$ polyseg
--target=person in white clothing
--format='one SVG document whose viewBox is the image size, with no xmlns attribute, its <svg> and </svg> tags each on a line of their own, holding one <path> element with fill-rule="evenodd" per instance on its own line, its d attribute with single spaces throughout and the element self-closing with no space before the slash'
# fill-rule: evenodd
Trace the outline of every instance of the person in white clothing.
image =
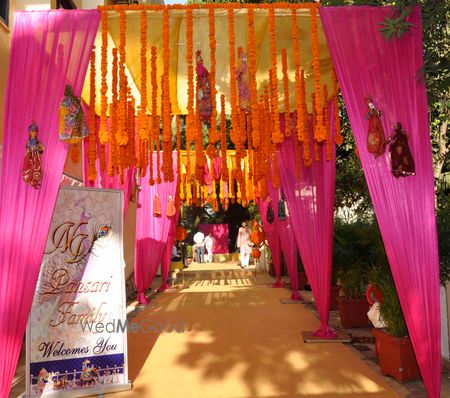
<svg viewBox="0 0 450 398">
<path fill-rule="evenodd" d="M 239 229 L 236 246 L 240 249 L 240 266 L 243 268 L 247 268 L 249 265 L 250 256 L 251 252 L 251 247 L 250 232 L 247 226 L 247 222 L 244 221 Z"/>
<path fill-rule="evenodd" d="M 205 247 L 207 251 L 207 253 L 205 256 L 205 261 L 210 263 L 212 262 L 213 254 L 213 247 L 214 243 L 213 241 L 212 234 L 210 233 L 205 237 L 204 244 L 205 242 Z"/>
</svg>

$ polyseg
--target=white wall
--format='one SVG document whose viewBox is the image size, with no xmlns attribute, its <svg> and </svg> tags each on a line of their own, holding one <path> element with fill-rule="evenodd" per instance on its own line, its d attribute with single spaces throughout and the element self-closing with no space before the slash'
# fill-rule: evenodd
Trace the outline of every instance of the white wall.
<svg viewBox="0 0 450 398">
<path fill-rule="evenodd" d="M 16 10 L 25 10 L 29 11 L 34 10 L 40 10 L 51 9 L 51 0 L 16 0 L 15 2 Z"/>
<path fill-rule="evenodd" d="M 445 288 L 441 287 L 441 338 L 442 354 L 443 358 L 450 359 L 449 338 L 449 325 L 450 327 L 449 320 L 450 316 L 449 315 L 450 307 L 449 303 L 450 299 L 450 283 L 445 290 Z"/>
</svg>

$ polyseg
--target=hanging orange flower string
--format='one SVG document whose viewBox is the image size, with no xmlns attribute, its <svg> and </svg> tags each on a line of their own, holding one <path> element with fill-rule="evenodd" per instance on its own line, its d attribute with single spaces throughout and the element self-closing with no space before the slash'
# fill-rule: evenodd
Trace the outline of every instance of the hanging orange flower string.
<svg viewBox="0 0 450 398">
<path fill-rule="evenodd" d="M 304 126 L 303 141 L 303 157 L 304 165 L 308 167 L 312 165 L 312 160 L 310 146 L 310 136 L 309 119 L 308 114 L 306 108 L 306 85 L 304 75 L 304 70 L 301 70 L 301 96 L 302 100 L 301 102 L 302 110 L 300 114 L 303 120 L 302 125 Z M 314 123 L 311 123 L 311 127 L 314 132 Z M 313 111 L 315 109 L 313 105 Z"/>
<path fill-rule="evenodd" d="M 292 37 L 294 58 L 295 76 L 296 95 L 295 97 L 296 111 L 297 119 L 296 117 L 297 125 L 296 123 L 297 135 L 298 141 L 303 142 L 305 134 L 304 115 L 305 108 L 304 105 L 305 100 L 302 85 L 302 79 L 304 83 L 304 74 L 300 71 L 301 65 L 299 43 L 298 33 L 297 26 L 297 15 L 296 10 L 294 7 L 292 10 L 292 19 L 291 23 L 292 31 Z"/>
<path fill-rule="evenodd" d="M 182 173 L 181 160 L 182 162 L 181 155 L 181 120 L 180 115 L 176 115 L 176 138 L 177 160 L 177 183 L 176 202 L 178 207 L 180 200 L 184 202 L 184 190 L 182 186 Z"/>
<path fill-rule="evenodd" d="M 101 96 L 100 117 L 99 140 L 103 146 L 108 140 L 107 117 L 107 107 L 108 109 L 107 93 L 108 89 L 107 84 L 107 73 L 108 69 L 107 64 L 108 33 L 108 16 L 107 11 L 102 11 L 101 14 L 102 39 L 101 56 Z"/>
<path fill-rule="evenodd" d="M 161 141 L 160 132 L 161 134 L 160 121 L 158 117 L 156 120 L 157 122 L 156 129 L 154 133 L 155 135 L 156 143 L 155 147 L 157 160 L 156 164 L 157 168 L 157 174 L 156 183 L 159 184 L 162 182 L 161 175 Z M 163 83 L 164 83 L 164 78 L 162 74 L 161 77 L 161 104 L 163 104 L 164 93 L 165 87 Z"/>
<path fill-rule="evenodd" d="M 334 140 L 336 144 L 336 145 L 340 145 L 344 142 L 344 137 L 342 136 L 340 119 L 339 108 L 339 101 L 338 99 L 339 87 L 336 74 L 333 68 L 332 79 L 333 77 L 333 90 L 334 112 L 334 119 L 335 123 Z"/>
<path fill-rule="evenodd" d="M 153 163 L 154 154 L 153 147 L 154 149 L 155 141 L 156 137 L 159 137 L 159 121 L 157 113 L 157 95 L 158 91 L 157 72 L 157 50 L 155 46 L 151 46 L 151 73 L 152 95 L 152 102 L 150 126 L 149 151 L 149 184 L 153 186 L 155 182 L 154 177 L 154 161 Z"/>
<path fill-rule="evenodd" d="M 323 121 L 324 127 L 327 132 L 326 149 L 326 157 L 327 161 L 332 160 L 332 153 L 333 135 L 330 128 L 329 109 L 327 101 L 325 101 L 323 109 Z M 323 92 L 324 98 L 328 98 L 328 89 L 326 84 L 324 84 L 323 87 Z"/>
<path fill-rule="evenodd" d="M 248 8 L 248 12 L 248 51 L 249 73 L 249 83 L 251 106 L 251 120 L 252 142 L 253 148 L 258 148 L 260 144 L 260 137 L 259 116 L 258 114 L 259 110 L 257 94 L 256 71 L 256 44 L 254 20 L 254 12 L 252 8 Z"/>
<path fill-rule="evenodd" d="M 90 88 L 89 127 L 88 168 L 88 180 L 91 182 L 95 181 L 96 177 L 96 160 L 97 156 L 96 149 L 96 131 L 95 98 L 95 46 L 91 53 L 90 62 Z"/>
<path fill-rule="evenodd" d="M 110 112 L 111 124 L 109 130 L 109 153 L 108 172 L 108 176 L 113 176 L 115 172 L 118 165 L 118 152 L 116 138 L 115 133 L 117 130 L 118 116 L 117 118 L 118 108 L 118 93 L 117 89 L 118 83 L 118 52 L 116 47 L 112 51 L 113 56 L 112 71 L 112 102 L 110 108 Z"/>
<path fill-rule="evenodd" d="M 313 104 L 317 117 L 314 128 L 314 137 L 316 141 L 321 142 L 326 140 L 326 133 L 323 125 L 322 110 L 323 106 L 322 105 L 322 89 L 320 73 L 319 45 L 317 19 L 317 11 L 316 7 L 310 7 L 310 22 L 312 46 L 312 62 L 314 83 L 315 101 Z"/>
<path fill-rule="evenodd" d="M 216 50 L 215 27 L 215 13 L 213 8 L 209 8 L 209 35 L 210 57 L 210 71 L 209 78 L 210 76 L 211 99 L 211 106 L 212 110 L 211 117 L 211 127 L 209 133 L 209 143 L 207 151 L 209 158 L 212 159 L 216 156 L 216 152 L 215 145 L 221 138 L 220 133 L 217 127 L 217 110 L 216 97 L 217 93 L 215 80 L 216 70 Z"/>
<path fill-rule="evenodd" d="M 229 44 L 229 51 L 230 73 L 230 94 L 231 116 L 232 128 L 230 137 L 234 144 L 237 153 L 240 149 L 239 118 L 238 113 L 237 91 L 236 70 L 235 36 L 234 27 L 234 12 L 232 8 L 228 8 L 228 22 Z"/>
<path fill-rule="evenodd" d="M 273 131 L 272 137 L 275 144 L 279 144 L 283 142 L 283 135 L 280 130 L 279 116 L 278 103 L 278 89 L 277 66 L 276 34 L 275 23 L 275 12 L 274 5 L 268 9 L 269 28 L 270 48 L 270 52 L 271 68 L 269 72 L 270 74 L 270 95 L 272 115 Z"/>
<path fill-rule="evenodd" d="M 119 97 L 118 122 L 116 137 L 117 142 L 119 146 L 125 146 L 128 142 L 128 137 L 126 129 L 126 119 L 127 97 L 127 78 L 125 72 L 126 50 L 125 52 L 126 38 L 126 18 L 125 11 L 121 10 L 119 14 L 120 39 L 119 44 Z"/>
<path fill-rule="evenodd" d="M 140 57 L 141 65 L 140 63 L 141 71 L 141 99 L 140 108 L 138 116 L 138 135 L 141 140 L 147 140 L 147 128 L 148 130 L 146 113 L 147 109 L 147 43 L 147 11 L 141 11 L 141 40 Z"/>
<path fill-rule="evenodd" d="M 126 166 L 129 167 L 131 166 L 134 167 L 137 165 L 136 160 L 136 153 L 138 148 L 140 148 L 135 146 L 136 134 L 135 113 L 136 115 L 135 106 L 135 99 L 131 94 L 131 90 L 129 87 L 129 93 L 128 98 L 129 96 L 128 107 L 128 124 L 127 129 L 129 132 L 129 142 L 127 146 L 127 162 Z M 139 144 L 139 136 L 138 139 Z"/>
<path fill-rule="evenodd" d="M 195 133 L 194 104 L 194 89 L 195 85 L 194 80 L 193 51 L 193 22 L 192 9 L 187 7 L 186 12 L 186 54 L 187 76 L 187 106 L 186 129 L 186 144 L 190 143 L 194 139 Z M 188 163 L 188 168 L 190 169 L 189 162 Z"/>
<path fill-rule="evenodd" d="M 221 95 L 221 108 L 220 119 L 221 141 L 221 160 L 222 164 L 221 171 L 221 178 L 226 184 L 228 181 L 228 175 L 227 152 L 226 129 L 225 101 L 225 95 Z"/>
<path fill-rule="evenodd" d="M 172 150 L 172 122 L 170 92 L 170 83 L 169 79 L 170 69 L 170 29 L 169 12 L 167 8 L 163 10 L 163 26 L 162 30 L 163 50 L 163 66 L 162 85 L 163 89 L 162 108 L 161 106 L 163 130 L 162 137 L 163 153 L 162 170 L 164 174 L 164 181 L 174 182 Z"/>
<path fill-rule="evenodd" d="M 282 50 L 282 71 L 283 75 L 284 97 L 284 107 L 285 129 L 284 133 L 286 137 L 291 135 L 290 123 L 290 119 L 289 88 L 288 66 L 287 63 L 287 53 L 285 47 Z"/>
<path fill-rule="evenodd" d="M 314 160 L 316 161 L 320 161 L 320 152 L 321 144 L 320 147 L 318 141 L 314 139 L 313 141 L 314 149 Z M 317 126 L 317 122 L 318 114 L 315 107 L 313 107 L 312 118 L 313 138 L 315 135 L 315 131 Z M 313 93 L 311 95 L 311 103 L 314 104 L 316 95 L 317 94 Z M 322 116 L 322 109 L 320 113 Z"/>
</svg>

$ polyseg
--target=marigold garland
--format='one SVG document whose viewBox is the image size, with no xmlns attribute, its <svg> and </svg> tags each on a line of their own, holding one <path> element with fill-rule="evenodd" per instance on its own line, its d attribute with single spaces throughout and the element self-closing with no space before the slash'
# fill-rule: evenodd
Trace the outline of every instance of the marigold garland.
<svg viewBox="0 0 450 398">
<path fill-rule="evenodd" d="M 89 133 L 88 166 L 88 180 L 91 182 L 95 181 L 96 177 L 96 160 L 97 156 L 96 149 L 96 134 L 95 105 L 95 46 L 91 53 L 90 62 L 90 102 L 91 106 L 89 108 Z"/>
<path fill-rule="evenodd" d="M 116 47 L 112 51 L 113 56 L 112 73 L 112 102 L 110 108 L 111 125 L 109 131 L 109 155 L 110 157 L 108 165 L 108 175 L 113 176 L 118 165 L 118 151 L 115 132 L 117 131 L 118 117 L 118 89 L 117 91 L 118 83 L 118 51 Z"/>
<path fill-rule="evenodd" d="M 310 24 L 312 44 L 312 62 L 314 83 L 315 101 L 313 104 L 313 108 L 315 105 L 315 110 L 317 117 L 314 128 L 314 137 L 316 141 L 321 142 L 326 140 L 326 132 L 323 124 L 322 109 L 322 90 L 320 74 L 319 45 L 318 33 L 317 18 L 317 12 L 316 8 L 310 8 Z"/>
<path fill-rule="evenodd" d="M 336 145 L 340 145 L 344 142 L 344 138 L 341 131 L 341 126 L 340 119 L 338 94 L 339 90 L 339 86 L 336 74 L 333 68 L 332 79 L 333 77 L 333 90 L 334 112 L 334 119 L 335 123 L 334 140 L 336 144 Z"/>
<path fill-rule="evenodd" d="M 284 47 L 282 50 L 282 71 L 283 75 L 284 95 L 284 107 L 285 127 L 285 131 L 284 133 L 287 137 L 291 135 L 291 130 L 289 124 L 290 111 L 289 96 L 289 79 L 287 69 L 288 71 L 287 64 L 287 52 Z"/>
<path fill-rule="evenodd" d="M 103 146 L 108 141 L 107 114 L 108 104 L 107 97 L 107 93 L 108 89 L 107 84 L 107 74 L 108 70 L 107 63 L 108 34 L 108 18 L 107 11 L 103 11 L 101 14 L 102 40 L 101 53 L 101 96 L 100 117 L 99 140 Z"/>
<path fill-rule="evenodd" d="M 273 130 L 272 136 L 274 144 L 279 144 L 283 142 L 283 135 L 280 130 L 279 116 L 278 103 L 278 89 L 277 66 L 276 36 L 275 21 L 275 15 L 274 8 L 270 7 L 268 12 L 269 28 L 270 48 L 270 52 L 271 68 L 269 72 L 270 74 L 270 94 L 272 114 Z"/>
<path fill-rule="evenodd" d="M 211 127 L 209 133 L 209 144 L 207 150 L 209 158 L 212 159 L 216 156 L 216 152 L 215 145 L 221 138 L 220 132 L 217 127 L 217 110 L 216 97 L 217 93 L 215 80 L 216 70 L 216 50 L 215 27 L 215 14 L 214 9 L 210 8 L 209 11 L 209 35 L 210 57 L 210 72 L 209 76 L 210 80 L 211 96 L 211 105 L 212 109 L 211 120 Z"/>
<path fill-rule="evenodd" d="M 154 155 L 155 137 L 159 137 L 159 118 L 157 114 L 157 95 L 158 91 L 157 72 L 157 50 L 155 46 L 151 46 L 151 74 L 152 96 L 151 116 L 150 121 L 150 127 L 149 150 L 149 178 L 148 180 L 150 185 L 154 185 L 155 181 L 154 176 Z"/>
<path fill-rule="evenodd" d="M 187 76 L 187 106 L 186 127 L 186 141 L 187 145 L 192 142 L 195 136 L 195 125 L 196 123 L 194 117 L 194 90 L 195 86 L 194 79 L 193 52 L 193 22 L 192 9 L 187 7 L 186 12 L 186 54 Z M 189 170 L 191 168 L 188 166 Z"/>
<path fill-rule="evenodd" d="M 220 121 L 221 141 L 221 164 L 222 162 L 221 171 L 221 178 L 225 183 L 228 182 L 228 172 L 227 153 L 226 130 L 226 126 L 225 103 L 225 95 L 221 95 L 220 101 L 221 105 Z"/>
<path fill-rule="evenodd" d="M 240 144 L 239 121 L 238 113 L 237 92 L 236 69 L 235 37 L 234 26 L 234 12 L 232 8 L 228 8 L 228 22 L 229 44 L 229 51 L 230 73 L 230 94 L 231 116 L 232 128 L 230 137 L 234 144 L 237 152 L 239 150 Z"/>
<path fill-rule="evenodd" d="M 148 130 L 146 113 L 147 109 L 147 43 L 147 11 L 141 11 L 141 46 L 140 50 L 141 72 L 141 99 L 140 108 L 138 116 L 138 123 L 139 127 L 138 134 L 141 140 L 145 140 L 147 137 L 147 132 Z"/>
<path fill-rule="evenodd" d="M 260 144 L 259 110 L 257 94 L 256 71 L 256 44 L 254 20 L 254 12 L 252 8 L 248 8 L 248 45 L 249 79 L 249 83 L 251 106 L 251 120 L 252 142 L 253 148 L 258 148 Z"/>
<path fill-rule="evenodd" d="M 119 98 L 118 121 L 116 136 L 117 142 L 119 146 L 125 146 L 128 142 L 128 135 L 126 129 L 127 88 L 127 78 L 125 72 L 126 53 L 125 49 L 126 41 L 126 17 L 125 13 L 122 9 L 119 13 L 120 38 L 119 45 Z"/>
<path fill-rule="evenodd" d="M 333 133 L 330 127 L 329 109 L 327 101 L 325 101 L 323 111 L 323 121 L 324 127 L 327 133 L 326 148 L 326 159 L 328 160 L 332 160 L 332 153 Z M 326 84 L 323 85 L 323 90 L 324 98 L 328 98 L 328 89 Z"/>
<path fill-rule="evenodd" d="M 163 128 L 162 137 L 163 153 L 162 170 L 164 174 L 164 180 L 170 182 L 174 181 L 172 150 L 172 124 L 169 75 L 170 71 L 170 41 L 169 18 L 169 13 L 167 9 L 163 9 L 163 27 L 162 31 L 163 51 L 163 66 L 162 85 L 163 91 L 161 111 L 162 113 L 162 120 Z"/>
<path fill-rule="evenodd" d="M 318 141 L 314 139 L 313 141 L 314 151 L 314 160 L 318 162 L 319 160 L 320 162 L 320 149 Z M 315 108 L 313 106 L 312 118 L 313 138 L 315 135 L 315 131 L 317 127 L 317 123 L 318 113 L 317 113 Z M 315 97 L 316 97 L 315 93 L 312 93 L 311 96 L 312 101 L 311 101 L 314 105 Z M 322 115 L 322 108 L 320 114 Z"/>
</svg>

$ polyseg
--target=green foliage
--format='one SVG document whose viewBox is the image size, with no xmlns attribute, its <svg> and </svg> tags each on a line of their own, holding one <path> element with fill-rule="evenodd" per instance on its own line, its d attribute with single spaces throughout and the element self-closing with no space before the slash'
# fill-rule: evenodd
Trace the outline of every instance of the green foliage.
<svg viewBox="0 0 450 398">
<path fill-rule="evenodd" d="M 440 200 L 440 204 L 437 209 L 437 218 L 438 236 L 440 268 L 440 282 L 444 287 L 450 280 L 450 199 L 448 195 L 444 195 L 446 196 Z"/>
<path fill-rule="evenodd" d="M 376 223 L 366 223 L 360 222 L 346 223 L 336 219 L 334 233 L 333 270 L 334 279 L 338 279 L 343 288 L 346 296 L 357 299 L 364 297 L 368 280 L 368 272 L 372 267 L 381 263 L 386 263 L 385 253 L 378 228 Z"/>
<path fill-rule="evenodd" d="M 402 337 L 407 335 L 408 333 L 402 310 L 398 297 L 393 277 L 388 265 L 384 264 L 373 267 L 369 274 L 369 280 L 380 288 L 383 296 L 383 301 L 380 306 L 380 315 L 387 325 L 387 332 L 396 337 Z"/>
</svg>

